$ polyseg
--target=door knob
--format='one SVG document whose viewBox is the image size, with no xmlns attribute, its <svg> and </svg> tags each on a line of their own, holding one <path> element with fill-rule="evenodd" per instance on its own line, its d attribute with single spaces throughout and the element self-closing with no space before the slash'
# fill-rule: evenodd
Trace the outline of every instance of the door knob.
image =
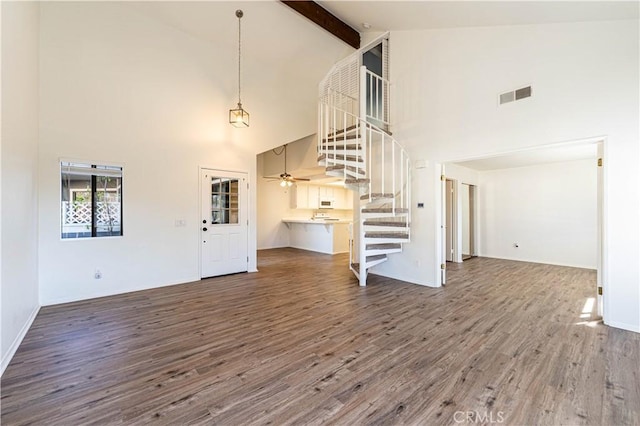
<svg viewBox="0 0 640 426">
<path fill-rule="evenodd" d="M 206 231 L 205 232 L 208 230 L 206 229 L 208 228 L 204 227 L 203 226 L 202 231 Z"/>
<path fill-rule="evenodd" d="M 205 220 L 202 221 L 203 224 L 206 224 L 207 222 L 206 218 Z"/>
</svg>

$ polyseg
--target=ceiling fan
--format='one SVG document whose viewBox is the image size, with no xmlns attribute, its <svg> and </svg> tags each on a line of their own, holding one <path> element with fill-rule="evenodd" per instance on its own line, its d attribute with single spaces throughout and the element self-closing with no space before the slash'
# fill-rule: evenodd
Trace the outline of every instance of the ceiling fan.
<svg viewBox="0 0 640 426">
<path fill-rule="evenodd" d="M 287 172 L 287 144 L 285 144 L 282 150 L 278 153 L 275 149 L 271 150 L 277 155 L 280 155 L 284 153 L 284 172 L 280 174 L 278 178 L 267 178 L 273 180 L 280 180 L 280 186 L 285 187 L 289 187 L 293 185 L 293 183 L 300 181 L 308 181 L 311 179 L 301 178 L 296 178 Z"/>
</svg>

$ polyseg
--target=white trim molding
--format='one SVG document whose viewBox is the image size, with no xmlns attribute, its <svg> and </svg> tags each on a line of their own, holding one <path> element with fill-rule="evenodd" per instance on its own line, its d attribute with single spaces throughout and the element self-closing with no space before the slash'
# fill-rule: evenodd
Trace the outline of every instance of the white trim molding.
<svg viewBox="0 0 640 426">
<path fill-rule="evenodd" d="M 40 310 L 41 306 L 37 306 L 30 315 L 28 319 L 11 345 L 9 349 L 2 359 L 0 367 L 0 376 L 2 376 L 24 338 L 31 327 Z"/>
</svg>

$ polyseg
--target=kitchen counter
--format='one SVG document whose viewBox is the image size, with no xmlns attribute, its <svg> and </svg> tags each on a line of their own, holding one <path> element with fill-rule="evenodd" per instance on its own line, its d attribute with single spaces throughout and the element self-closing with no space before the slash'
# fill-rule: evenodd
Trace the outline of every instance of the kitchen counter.
<svg viewBox="0 0 640 426">
<path fill-rule="evenodd" d="M 352 220 L 346 219 L 328 219 L 330 220 L 322 219 L 315 219 L 293 218 L 284 218 L 281 222 L 288 223 L 294 223 L 317 224 L 321 224 L 323 225 L 341 223 L 352 223 Z"/>
<path fill-rule="evenodd" d="M 319 219 L 285 218 L 281 220 L 289 229 L 290 247 L 330 254 L 344 253 L 349 251 L 349 226 L 353 221 L 346 219 L 333 220 Z"/>
</svg>

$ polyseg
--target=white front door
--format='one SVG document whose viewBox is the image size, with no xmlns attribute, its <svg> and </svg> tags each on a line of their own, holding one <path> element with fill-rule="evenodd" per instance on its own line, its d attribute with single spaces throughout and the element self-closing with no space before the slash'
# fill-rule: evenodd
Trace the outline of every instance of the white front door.
<svg viewBox="0 0 640 426">
<path fill-rule="evenodd" d="M 242 173 L 205 169 L 201 169 L 202 212 L 201 223 L 201 278 L 248 271 L 248 264 L 247 186 L 248 180 L 246 173 Z"/>
</svg>

